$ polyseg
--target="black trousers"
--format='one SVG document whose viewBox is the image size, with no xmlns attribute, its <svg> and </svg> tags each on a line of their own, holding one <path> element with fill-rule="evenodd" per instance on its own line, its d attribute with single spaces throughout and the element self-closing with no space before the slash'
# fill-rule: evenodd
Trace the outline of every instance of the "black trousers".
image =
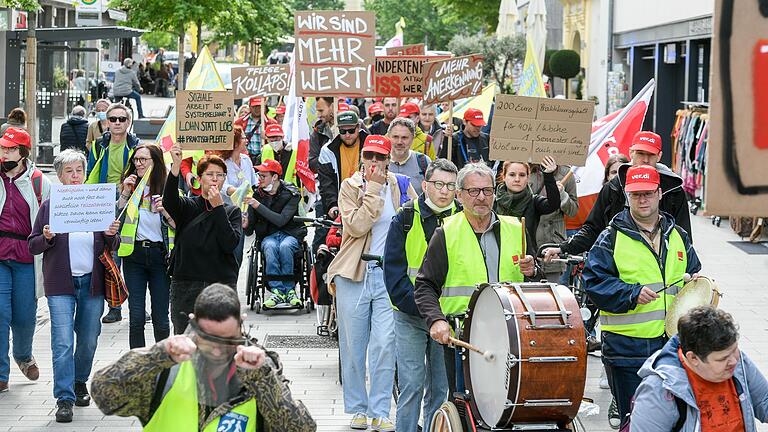
<svg viewBox="0 0 768 432">
<path fill-rule="evenodd" d="M 179 280 L 173 279 L 170 288 L 170 299 L 171 319 L 174 329 L 174 334 L 183 334 L 189 323 L 189 314 L 194 312 L 194 304 L 199 294 L 208 286 L 216 282 Z M 236 282 L 225 284 L 236 290 Z"/>
</svg>

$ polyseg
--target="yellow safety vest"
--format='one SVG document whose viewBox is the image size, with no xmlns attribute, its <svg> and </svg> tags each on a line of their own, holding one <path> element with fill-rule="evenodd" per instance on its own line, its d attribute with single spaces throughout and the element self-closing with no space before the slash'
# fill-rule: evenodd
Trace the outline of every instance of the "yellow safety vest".
<svg viewBox="0 0 768 432">
<path fill-rule="evenodd" d="M 282 179 L 289 183 L 293 184 L 294 186 L 299 187 L 299 184 L 295 168 L 296 164 L 297 152 L 293 150 L 285 173 L 283 173 Z M 261 158 L 262 156 L 262 162 L 266 160 L 277 160 L 275 157 L 273 147 L 269 144 L 265 144 L 262 148 Z"/>
<path fill-rule="evenodd" d="M 687 268 L 687 252 L 681 236 L 677 229 L 673 229 L 667 244 L 667 252 L 663 276 L 657 256 L 644 242 L 636 240 L 617 230 L 613 256 L 621 281 L 628 284 L 640 284 L 659 292 L 659 298 L 645 305 L 640 305 L 625 313 L 613 313 L 600 311 L 601 330 L 631 337 L 648 339 L 663 336 L 665 328 L 666 311 L 683 285 L 683 277 Z M 669 289 L 661 290 L 670 283 Z"/>
<path fill-rule="evenodd" d="M 428 143 L 428 135 L 417 126 L 414 138 L 412 142 L 411 149 L 414 151 L 425 154 L 427 156 L 432 160 L 436 159 L 435 149 L 431 142 Z"/>
<path fill-rule="evenodd" d="M 405 244 L 405 248 L 407 263 L 407 272 L 410 280 L 415 285 L 416 276 L 423 261 L 428 245 L 421 222 L 419 200 L 414 198 L 413 202 L 413 219 L 411 223 L 411 227 L 407 234 Z M 455 204 L 452 209 L 452 214 L 456 212 Z M 409 204 L 407 203 L 400 209 L 404 209 Z"/>
<path fill-rule="evenodd" d="M 198 405 L 196 372 L 190 360 L 179 364 L 178 372 L 169 391 L 165 394 L 161 403 L 145 427 L 143 431 L 158 432 L 176 431 L 181 432 L 198 432 Z M 212 420 L 203 430 L 203 432 L 257 432 L 257 405 L 255 399 L 252 398 L 236 406 L 232 410 L 221 416 Z"/>
<path fill-rule="evenodd" d="M 100 179 L 102 167 L 102 163 L 110 163 L 104 160 L 104 156 L 108 153 L 108 149 L 102 149 L 100 152 L 95 164 L 93 168 L 85 180 L 85 184 L 96 184 L 100 183 Z M 130 161 L 136 148 L 131 148 L 128 153 L 127 160 Z M 129 162 L 123 166 L 123 170 L 122 174 L 125 174 L 129 167 Z M 101 146 L 98 143 L 97 146 Z"/>
<path fill-rule="evenodd" d="M 488 282 L 487 268 L 484 256 L 475 233 L 462 211 L 444 220 L 443 230 L 445 237 L 448 262 L 448 271 L 440 299 L 441 310 L 446 316 L 464 313 L 467 309 L 470 298 L 475 289 L 477 284 Z M 525 256 L 522 246 L 522 225 L 517 218 L 506 216 L 497 216 L 500 224 L 501 240 L 499 246 L 499 281 L 522 282 L 525 278 L 520 270 L 519 263 Z"/>
<path fill-rule="evenodd" d="M 120 232 L 120 245 L 118 251 L 118 256 L 123 257 L 129 256 L 133 253 L 138 226 L 140 214 L 138 207 L 129 200 L 126 206 L 130 207 L 124 211 L 125 217 Z M 175 241 L 175 230 L 168 226 L 168 253 L 170 253 L 173 249 Z M 135 218 L 131 217 L 135 213 Z"/>
</svg>

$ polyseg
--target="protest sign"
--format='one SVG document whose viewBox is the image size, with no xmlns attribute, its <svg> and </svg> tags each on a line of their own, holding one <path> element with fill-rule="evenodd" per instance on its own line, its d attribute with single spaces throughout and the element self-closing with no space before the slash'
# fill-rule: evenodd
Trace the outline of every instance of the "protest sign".
<svg viewBox="0 0 768 432">
<path fill-rule="evenodd" d="M 333 11 L 304 11 L 295 13 L 294 32 L 295 40 L 296 96 L 329 96 L 362 97 L 374 95 L 373 75 L 375 52 L 375 16 L 373 12 Z"/>
<path fill-rule="evenodd" d="M 590 101 L 540 98 L 508 95 L 501 94 L 496 97 L 490 143 L 490 158 L 494 160 L 531 162 L 538 163 L 546 156 L 552 156 L 559 165 L 583 166 L 586 160 L 591 134 L 592 122 L 594 111 L 594 102 Z"/>
<path fill-rule="evenodd" d="M 377 96 L 410 97 L 420 97 L 424 95 L 423 84 L 423 65 L 428 61 L 451 58 L 447 56 L 409 56 L 401 55 L 399 56 L 382 56 L 376 57 L 375 79 Z"/>
<path fill-rule="evenodd" d="M 768 164 L 768 109 L 765 102 L 768 92 L 768 81 L 765 76 L 768 69 L 768 13 L 763 2 L 747 2 L 732 0 L 715 0 L 710 86 L 709 137 L 706 143 L 707 156 L 704 195 L 704 203 L 707 213 L 714 215 L 762 217 L 768 215 L 768 178 L 765 174 L 765 168 Z"/>
<path fill-rule="evenodd" d="M 185 150 L 231 150 L 233 146 L 233 119 L 235 114 L 233 109 L 234 101 L 232 91 L 227 91 L 184 90 L 176 92 L 176 133 L 177 143 Z"/>
<path fill-rule="evenodd" d="M 425 44 L 419 44 L 407 45 L 396 47 L 387 47 L 385 51 L 386 56 L 405 55 L 414 56 L 421 56 L 425 55 Z"/>
<path fill-rule="evenodd" d="M 423 67 L 423 73 L 424 103 L 429 104 L 439 102 L 450 101 L 478 95 L 482 92 L 483 64 L 483 55 L 470 55 L 469 56 L 459 57 L 425 63 Z"/>
<path fill-rule="evenodd" d="M 50 228 L 53 233 L 90 232 L 106 231 L 116 218 L 115 198 L 116 194 L 116 184 L 110 184 L 52 185 L 50 199 Z"/>
<path fill-rule="evenodd" d="M 231 72 L 232 82 L 232 87 L 235 99 L 242 99 L 257 96 L 263 97 L 274 96 L 288 96 L 289 88 L 290 65 L 286 64 L 274 64 L 276 65 L 253 66 L 232 68 Z"/>
</svg>

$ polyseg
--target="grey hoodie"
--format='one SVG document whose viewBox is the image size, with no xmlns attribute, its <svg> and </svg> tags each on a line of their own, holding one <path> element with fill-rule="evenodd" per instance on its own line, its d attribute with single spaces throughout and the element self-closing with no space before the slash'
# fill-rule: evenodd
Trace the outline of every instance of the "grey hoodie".
<svg viewBox="0 0 768 432">
<path fill-rule="evenodd" d="M 667 342 L 665 346 L 648 359 L 638 373 L 643 380 L 636 392 L 631 418 L 631 432 L 670 432 L 679 419 L 675 396 L 687 404 L 686 420 L 680 432 L 697 432 L 701 430 L 700 413 L 688 380 L 687 374 L 678 357 L 679 338 L 675 336 Z M 748 356 L 741 351 L 740 361 L 735 370 L 733 379 L 738 394 L 746 432 L 757 432 L 755 418 L 764 423 L 768 420 L 768 382 Z"/>
<path fill-rule="evenodd" d="M 136 71 L 123 66 L 115 73 L 115 80 L 113 86 L 113 93 L 115 97 L 120 97 L 127 96 L 133 90 L 139 91 L 141 87 L 137 77 Z"/>
</svg>

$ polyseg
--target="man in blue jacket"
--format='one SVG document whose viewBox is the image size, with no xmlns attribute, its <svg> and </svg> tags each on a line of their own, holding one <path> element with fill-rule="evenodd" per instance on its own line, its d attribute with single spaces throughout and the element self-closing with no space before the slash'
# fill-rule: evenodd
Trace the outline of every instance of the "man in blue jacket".
<svg viewBox="0 0 768 432">
<path fill-rule="evenodd" d="M 617 403 L 622 424 L 627 422 L 632 397 L 640 382 L 637 372 L 648 357 L 663 346 L 667 339 L 664 326 L 667 309 L 686 280 L 696 277 L 701 265 L 687 233 L 676 224 L 672 216 L 659 210 L 662 193 L 659 174 L 654 167 L 648 165 L 632 166 L 627 172 L 625 190 L 628 196 L 629 208 L 616 215 L 592 248 L 583 274 L 586 291 L 601 311 L 600 318 L 602 333 L 602 355 L 611 391 Z"/>
<path fill-rule="evenodd" d="M 457 169 L 453 163 L 445 159 L 437 159 L 428 166 L 422 186 L 423 192 L 416 201 L 407 201 L 392 221 L 386 243 L 384 259 L 384 271 L 385 283 L 394 308 L 398 381 L 400 394 L 397 405 L 396 431 L 416 431 L 421 411 L 422 400 L 424 396 L 424 417 L 423 430 L 429 430 L 431 419 L 434 413 L 446 399 L 448 386 L 443 347 L 431 338 L 426 322 L 420 314 L 414 299 L 414 282 L 429 241 L 436 228 L 441 225 L 444 218 L 460 211 L 455 201 Z"/>
<path fill-rule="evenodd" d="M 710 306 L 699 306 L 688 312 L 678 322 L 678 335 L 667 342 L 664 348 L 649 358 L 639 372 L 642 382 L 637 390 L 631 420 L 631 431 L 687 432 L 716 430 L 756 432 L 755 418 L 764 423 L 768 420 L 768 382 L 753 362 L 738 346 L 738 329 L 730 314 Z"/>
</svg>

